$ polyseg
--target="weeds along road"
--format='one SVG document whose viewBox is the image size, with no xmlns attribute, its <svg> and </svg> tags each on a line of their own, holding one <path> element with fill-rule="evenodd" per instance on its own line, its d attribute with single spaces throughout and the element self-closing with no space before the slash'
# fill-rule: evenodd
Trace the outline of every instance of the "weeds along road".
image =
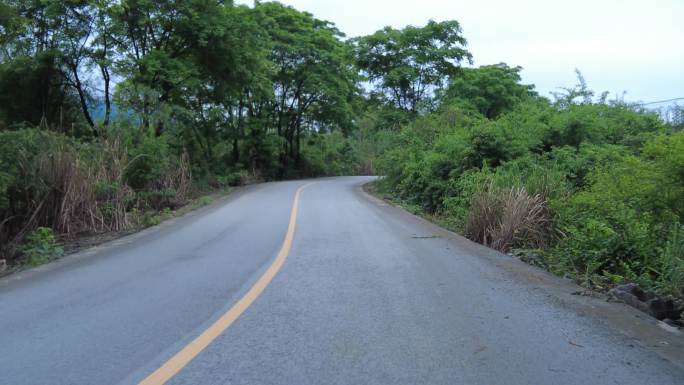
<svg viewBox="0 0 684 385">
<path fill-rule="evenodd" d="M 455 236 L 363 193 L 359 187 L 372 178 L 348 177 L 263 184 L 245 188 L 218 204 L 82 256 L 75 256 L 34 271 L 26 272 L 0 280 L 0 384 L 153 384 L 376 384 L 684 384 L 682 337 L 656 327 L 654 322 L 624 306 L 571 295 L 577 286 Z M 298 190 L 298 207 L 292 207 Z"/>
</svg>

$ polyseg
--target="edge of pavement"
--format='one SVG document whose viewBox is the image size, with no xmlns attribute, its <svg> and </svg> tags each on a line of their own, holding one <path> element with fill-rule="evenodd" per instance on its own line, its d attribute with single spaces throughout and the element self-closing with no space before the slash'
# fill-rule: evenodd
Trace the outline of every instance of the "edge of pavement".
<svg viewBox="0 0 684 385">
<path fill-rule="evenodd" d="M 22 269 L 0 277 L 0 289 L 12 283 L 48 273 L 84 260 L 102 256 L 142 239 L 154 236 L 196 219 L 209 212 L 236 200 L 247 193 L 268 184 L 269 183 L 258 183 L 233 188 L 230 193 L 220 197 L 208 204 L 167 219 L 156 225 L 145 228 L 102 243 L 91 246 L 66 255 L 58 259 L 39 266 Z"/>
<path fill-rule="evenodd" d="M 519 282 L 541 289 L 548 295 L 553 302 L 578 314 L 590 317 L 604 325 L 619 332 L 631 340 L 684 370 L 684 332 L 620 302 L 609 302 L 604 298 L 576 295 L 583 289 L 569 279 L 562 278 L 547 271 L 531 265 L 474 242 L 452 231 L 445 229 L 422 217 L 412 214 L 403 208 L 373 195 L 365 190 L 366 183 L 356 186 L 357 193 L 380 211 L 405 221 L 412 222 L 430 229 L 434 234 L 443 238 L 455 247 L 468 252 L 469 257 L 485 260 Z"/>
</svg>

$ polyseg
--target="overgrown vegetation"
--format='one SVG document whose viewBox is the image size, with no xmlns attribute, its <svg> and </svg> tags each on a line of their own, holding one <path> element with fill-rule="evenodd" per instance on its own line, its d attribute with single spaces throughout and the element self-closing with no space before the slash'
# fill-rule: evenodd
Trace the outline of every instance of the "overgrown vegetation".
<svg viewBox="0 0 684 385">
<path fill-rule="evenodd" d="M 453 228 L 471 239 L 504 252 L 514 252 L 518 255 L 533 254 L 541 259 L 539 263 L 562 275 L 570 275 L 590 286 L 605 287 L 629 281 L 660 292 L 678 295 L 684 286 L 684 257 L 681 240 L 684 217 L 684 134 L 677 122 L 666 122 L 656 113 L 603 96 L 595 98 L 579 74 L 579 84 L 558 94 L 550 101 L 535 94 L 530 86 L 520 84 L 519 69 L 500 65 L 467 70 L 471 74 L 459 78 L 446 89 L 438 109 L 417 119 L 392 135 L 393 142 L 380 157 L 381 171 L 386 175 L 380 187 L 409 203 L 420 205 L 425 212 L 441 217 Z"/>
<path fill-rule="evenodd" d="M 40 265 L 60 256 L 63 254 L 63 249 L 56 244 L 55 238 L 52 229 L 44 227 L 37 227 L 27 238 L 26 243 L 21 246 L 21 251 L 25 254 L 28 259 L 28 263 L 34 266 Z"/>
</svg>

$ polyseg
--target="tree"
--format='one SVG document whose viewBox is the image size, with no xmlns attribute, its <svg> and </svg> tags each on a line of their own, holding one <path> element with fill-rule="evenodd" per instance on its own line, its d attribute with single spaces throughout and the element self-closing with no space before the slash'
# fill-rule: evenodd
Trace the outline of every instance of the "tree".
<svg viewBox="0 0 684 385">
<path fill-rule="evenodd" d="M 54 45 L 59 61 L 59 67 L 65 82 L 77 93 L 83 116 L 90 127 L 94 130 L 95 126 L 90 109 L 91 96 L 87 80 L 82 79 L 83 70 L 90 57 L 90 49 L 89 45 L 93 35 L 93 31 L 95 15 L 87 0 L 47 2 L 46 11 L 54 32 Z"/>
<path fill-rule="evenodd" d="M 594 91 L 588 88 L 586 81 L 584 77 L 579 69 L 575 69 L 575 73 L 577 78 L 578 83 L 573 87 L 558 87 L 563 91 L 559 92 L 553 92 L 551 93 L 555 101 L 556 106 L 560 109 L 566 109 L 573 105 L 588 105 L 593 103 Z M 608 93 L 603 93 L 601 96 L 601 102 L 605 102 Z M 576 100 L 580 98 L 580 102 Z"/>
<path fill-rule="evenodd" d="M 195 115 L 199 117 L 194 131 L 200 135 L 207 153 L 213 152 L 211 142 L 220 151 L 215 156 L 221 159 L 214 162 L 216 167 L 236 167 L 242 162 L 251 166 L 253 170 L 266 166 L 261 161 L 261 157 L 254 155 L 262 152 L 261 148 L 268 125 L 261 121 L 263 106 L 272 99 L 272 83 L 270 78 L 272 66 L 269 60 L 269 50 L 270 40 L 258 23 L 256 12 L 245 6 L 224 7 L 220 30 L 210 36 L 205 46 L 197 46 L 192 54 L 195 58 L 199 76 L 202 80 L 196 96 L 190 105 Z M 226 148 L 226 142 L 230 144 L 230 153 L 221 150 Z"/>
<path fill-rule="evenodd" d="M 0 5 L 0 46 L 2 50 L 0 53 L 0 61 L 11 60 L 13 55 L 11 49 L 24 28 L 25 20 L 18 14 L 16 7 L 14 7 L 10 4 L 3 2 Z"/>
<path fill-rule="evenodd" d="M 82 116 L 77 99 L 63 83 L 61 76 L 57 68 L 56 59 L 52 54 L 46 52 L 32 56 L 21 56 L 13 60 L 0 63 L 0 129 L 28 126 L 38 126 L 60 130 L 70 129 L 72 125 L 77 126 L 82 122 Z"/>
<path fill-rule="evenodd" d="M 467 42 L 457 21 L 436 22 L 431 20 L 426 26 L 420 27 L 409 26 L 401 30 L 387 27 L 371 35 L 362 37 L 355 40 L 357 64 L 377 92 L 381 93 L 388 103 L 409 112 L 416 113 L 432 101 L 435 91 L 443 88 L 458 72 L 462 61 L 472 62 L 472 56 L 465 48 Z"/>
<path fill-rule="evenodd" d="M 92 115 L 95 106 L 103 98 L 105 102 L 105 113 L 104 126 L 108 124 L 111 107 L 109 97 L 110 75 L 109 70 L 112 60 L 111 40 L 108 27 L 110 23 L 109 10 L 113 5 L 113 1 L 104 0 L 37 1 L 33 0 L 18 0 L 0 8 L 0 19 L 7 37 L 2 40 L 4 57 L 10 60 L 22 60 L 52 57 L 56 78 L 46 83 L 56 83 L 74 93 L 83 117 L 90 130 L 97 134 L 95 121 Z M 90 69 L 95 66 L 99 67 L 102 77 L 95 76 Z M 65 106 L 51 106 L 51 109 L 62 111 Z M 99 91 L 101 82 L 104 86 L 104 91 Z M 59 125 L 62 126 L 63 118 L 59 117 Z M 49 118 L 44 112 L 42 117 Z M 96 96 L 102 92 L 102 98 Z M 55 123 L 53 118 L 48 123 Z M 43 112 L 48 106 L 43 106 Z"/>
<path fill-rule="evenodd" d="M 268 34 L 271 40 L 270 59 L 274 65 L 273 82 L 272 123 L 280 137 L 284 137 L 284 146 L 281 156 L 283 164 L 286 168 L 292 160 L 296 165 L 300 163 L 301 137 L 304 130 L 322 131 L 340 128 L 351 118 L 351 100 L 356 90 L 351 62 L 351 54 L 347 45 L 340 40 L 344 35 L 328 22 L 316 19 L 310 14 L 276 3 L 256 3 L 255 8 L 262 27 Z"/>
<path fill-rule="evenodd" d="M 123 2 L 113 10 L 114 27 L 117 32 L 117 47 L 121 56 L 117 65 L 118 73 L 126 79 L 118 87 L 119 99 L 123 105 L 139 114 L 145 128 L 153 129 L 159 137 L 166 129 L 168 124 L 190 119 L 189 106 L 198 91 L 201 83 L 197 52 L 207 47 L 209 41 L 214 41 L 215 36 L 220 36 L 224 26 L 224 7 L 229 6 L 218 0 L 196 0 L 179 2 L 171 0 L 158 1 L 144 0 L 129 0 Z"/>
<path fill-rule="evenodd" d="M 533 90 L 535 86 L 520 84 L 521 79 L 520 75 L 521 67 L 510 67 L 504 63 L 493 65 L 488 65 L 477 68 L 465 68 L 459 77 L 452 79 L 448 88 L 442 97 L 442 101 L 446 102 L 458 100 L 473 106 L 476 110 L 489 119 L 494 119 L 502 113 L 510 110 L 524 99 L 537 94 Z"/>
<path fill-rule="evenodd" d="M 112 108 L 111 95 L 112 69 L 115 59 L 115 28 L 111 10 L 114 8 L 114 0 L 94 0 L 92 4 L 94 15 L 93 27 L 95 31 L 95 35 L 90 47 L 89 54 L 91 61 L 90 67 L 97 66 L 100 71 L 103 89 L 102 91 L 104 107 L 105 107 L 102 125 L 106 130 L 110 122 Z"/>
</svg>

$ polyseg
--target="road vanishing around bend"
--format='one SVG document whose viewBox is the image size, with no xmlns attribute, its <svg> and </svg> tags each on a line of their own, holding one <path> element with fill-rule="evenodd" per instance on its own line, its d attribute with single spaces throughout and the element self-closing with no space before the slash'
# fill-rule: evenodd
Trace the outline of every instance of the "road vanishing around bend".
<svg viewBox="0 0 684 385">
<path fill-rule="evenodd" d="M 344 177 L 261 184 L 239 189 L 228 198 L 186 216 L 63 260 L 0 279 L 0 383 L 4 385 L 217 384 L 507 384 L 640 384 L 684 384 L 683 337 L 624 305 L 571 294 L 579 289 L 574 284 L 473 243 L 365 194 L 360 188 L 370 177 Z"/>
</svg>

